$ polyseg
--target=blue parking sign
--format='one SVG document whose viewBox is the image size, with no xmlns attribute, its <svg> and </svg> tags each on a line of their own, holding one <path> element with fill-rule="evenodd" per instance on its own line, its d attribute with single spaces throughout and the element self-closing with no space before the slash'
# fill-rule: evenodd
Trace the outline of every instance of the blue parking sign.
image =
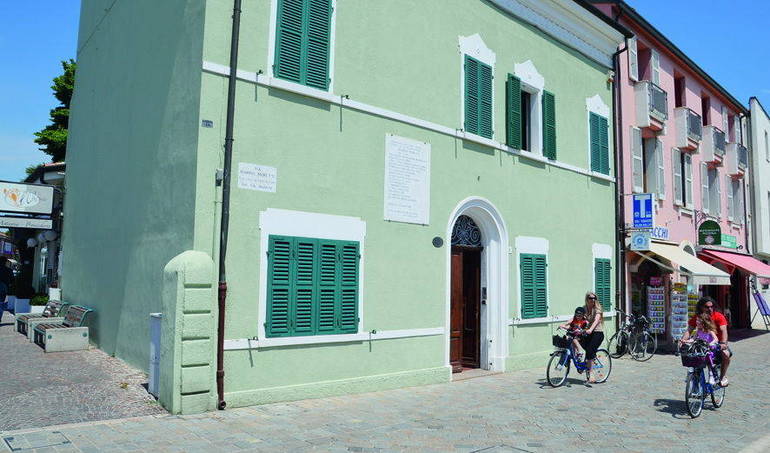
<svg viewBox="0 0 770 453">
<path fill-rule="evenodd" d="M 649 193 L 645 193 L 641 194 L 633 194 L 633 228 L 654 228 L 654 215 L 653 194 Z"/>
</svg>

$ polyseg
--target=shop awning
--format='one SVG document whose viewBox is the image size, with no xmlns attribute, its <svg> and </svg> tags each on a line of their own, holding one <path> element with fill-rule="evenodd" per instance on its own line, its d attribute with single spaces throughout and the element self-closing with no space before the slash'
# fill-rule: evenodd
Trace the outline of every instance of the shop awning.
<svg viewBox="0 0 770 453">
<path fill-rule="evenodd" d="M 702 250 L 702 254 L 718 260 L 738 267 L 749 273 L 757 276 L 761 278 L 770 278 L 770 265 L 765 264 L 751 256 L 727 252 L 711 250 Z"/>
<path fill-rule="evenodd" d="M 723 271 L 703 261 L 674 245 L 664 244 L 652 242 L 650 245 L 651 252 L 680 267 L 678 271 L 691 276 L 693 279 L 693 285 L 730 285 L 730 275 Z M 636 252 L 646 258 L 651 259 L 642 252 Z"/>
</svg>

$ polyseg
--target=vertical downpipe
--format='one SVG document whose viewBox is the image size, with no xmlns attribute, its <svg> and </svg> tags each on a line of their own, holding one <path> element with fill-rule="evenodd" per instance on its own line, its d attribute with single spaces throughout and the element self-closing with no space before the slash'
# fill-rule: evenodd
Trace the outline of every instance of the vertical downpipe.
<svg viewBox="0 0 770 453">
<path fill-rule="evenodd" d="M 616 191 L 616 235 L 617 253 L 616 260 L 617 264 L 616 279 L 618 285 L 616 307 L 623 306 L 624 311 L 629 311 L 625 305 L 626 299 L 626 279 L 625 224 L 625 212 L 623 144 L 623 118 L 622 99 L 620 83 L 621 79 L 620 74 L 619 55 L 628 50 L 628 38 L 625 38 L 625 48 L 614 53 L 613 58 L 613 69 L 614 73 L 613 94 L 614 98 L 613 107 L 613 119 L 617 120 L 613 128 L 613 134 L 615 139 Z M 616 316 L 616 327 L 620 327 L 620 317 Z"/>
<path fill-rule="evenodd" d="M 241 5 L 241 0 L 234 0 L 232 20 L 232 29 L 230 55 L 230 70 L 228 86 L 226 124 L 226 133 L 224 147 L 225 151 L 223 173 L 222 207 L 220 231 L 218 282 L 218 316 L 217 339 L 217 369 L 216 373 L 217 395 L 218 399 L 217 406 L 218 410 L 224 410 L 226 406 L 224 398 L 224 343 L 226 300 L 227 294 L 226 261 L 229 221 L 230 191 L 232 160 L 232 153 L 236 83 Z"/>
</svg>

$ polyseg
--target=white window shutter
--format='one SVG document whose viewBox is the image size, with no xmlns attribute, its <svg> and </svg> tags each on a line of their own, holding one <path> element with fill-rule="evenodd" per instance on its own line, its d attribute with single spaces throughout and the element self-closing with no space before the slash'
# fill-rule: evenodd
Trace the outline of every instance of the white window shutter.
<svg viewBox="0 0 770 453">
<path fill-rule="evenodd" d="M 717 212 L 711 214 L 715 214 L 717 217 L 722 218 L 722 185 L 719 181 L 719 172 L 714 168 L 714 185 L 716 189 L 716 201 L 717 202 L 713 203 L 716 207 Z"/>
<path fill-rule="evenodd" d="M 652 49 L 651 52 L 651 78 L 653 83 L 660 86 L 660 58 L 659 54 L 656 50 Z"/>
<path fill-rule="evenodd" d="M 684 202 L 686 207 L 693 208 L 694 204 L 693 195 L 693 179 L 692 160 L 692 156 L 688 153 L 683 153 L 684 162 L 685 182 L 685 198 Z"/>
<path fill-rule="evenodd" d="M 730 176 L 726 176 L 726 183 L 728 215 L 728 220 L 732 221 L 734 218 L 734 196 L 733 191 L 734 187 Z"/>
<path fill-rule="evenodd" d="M 655 139 L 655 152 L 657 164 L 657 175 L 658 183 L 657 190 L 659 200 L 665 200 L 666 196 L 665 175 L 665 170 L 663 150 L 662 141 L 659 139 Z"/>
<path fill-rule="evenodd" d="M 744 188 L 741 180 L 737 180 L 735 183 L 734 192 L 734 196 L 736 208 L 735 209 L 734 217 L 739 224 L 744 224 L 745 219 L 744 216 L 745 211 L 744 200 Z"/>
<path fill-rule="evenodd" d="M 658 193 L 658 179 L 657 162 L 655 150 L 655 140 L 648 138 L 643 140 L 643 147 L 645 171 L 645 192 L 654 193 Z"/>
<path fill-rule="evenodd" d="M 702 211 L 709 213 L 710 211 L 709 207 L 710 195 L 708 177 L 708 168 L 706 163 L 701 163 L 701 176 L 702 198 Z"/>
<path fill-rule="evenodd" d="M 683 192 L 681 164 L 682 155 L 680 150 L 676 148 L 672 148 L 672 163 L 673 177 L 674 199 L 674 205 L 683 205 Z"/>
<path fill-rule="evenodd" d="M 627 54 L 628 58 L 629 78 L 635 81 L 639 81 L 638 66 L 638 57 L 637 42 L 636 37 L 633 37 L 628 40 L 628 50 Z"/>
<path fill-rule="evenodd" d="M 741 121 L 739 115 L 735 115 L 734 118 L 735 143 L 742 143 L 742 136 Z"/>
<path fill-rule="evenodd" d="M 632 156 L 633 187 L 633 191 L 639 193 L 644 192 L 644 164 L 641 131 L 640 129 L 632 126 L 630 131 Z"/>
<path fill-rule="evenodd" d="M 722 118 L 722 126 L 723 132 L 727 135 L 729 132 L 728 117 L 727 108 L 723 106 L 722 106 L 721 110 Z"/>
</svg>

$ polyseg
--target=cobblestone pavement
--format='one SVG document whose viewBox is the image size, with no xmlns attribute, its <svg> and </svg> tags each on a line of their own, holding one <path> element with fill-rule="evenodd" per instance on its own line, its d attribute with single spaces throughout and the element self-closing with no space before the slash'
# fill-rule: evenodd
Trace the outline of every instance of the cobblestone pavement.
<svg viewBox="0 0 770 453">
<path fill-rule="evenodd" d="M 0 323 L 0 430 L 39 427 L 69 423 L 166 413 L 145 390 L 141 385 L 147 381 L 145 375 L 96 349 L 72 352 L 44 353 L 42 349 L 14 330 L 13 317 L 6 312 Z"/>
<path fill-rule="evenodd" d="M 372 393 L 242 408 L 191 416 L 160 415 L 35 430 L 2 433 L 3 445 L 21 452 L 200 451 L 311 451 L 368 452 L 413 451 L 427 452 L 482 451 L 486 453 L 560 451 L 738 451 L 770 433 L 770 418 L 766 416 L 768 383 L 767 363 L 770 358 L 770 334 L 750 337 L 731 344 L 736 354 L 724 406 L 716 411 L 707 407 L 699 419 L 692 420 L 686 415 L 683 400 L 685 371 L 676 357 L 662 354 L 643 364 L 624 359 L 616 361 L 608 383 L 588 387 L 576 379 L 556 390 L 544 386 L 544 367 L 444 384 Z"/>
</svg>

